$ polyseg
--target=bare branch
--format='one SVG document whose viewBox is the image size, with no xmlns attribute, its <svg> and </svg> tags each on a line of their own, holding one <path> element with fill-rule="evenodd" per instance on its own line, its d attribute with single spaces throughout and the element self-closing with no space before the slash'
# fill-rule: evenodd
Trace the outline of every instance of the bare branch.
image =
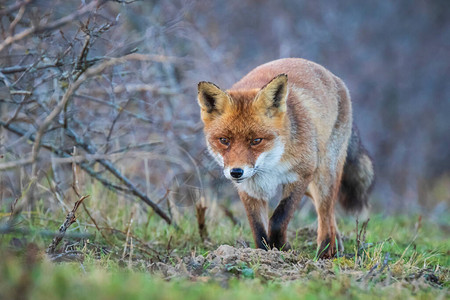
<svg viewBox="0 0 450 300">
<path fill-rule="evenodd" d="M 89 195 L 81 197 L 78 201 L 76 201 L 72 210 L 67 214 L 65 222 L 61 225 L 59 229 L 59 233 L 53 240 L 49 246 L 46 251 L 47 254 L 52 254 L 55 252 L 56 248 L 60 242 L 63 238 L 67 230 L 76 220 L 76 216 L 75 214 L 78 208 L 85 199 L 89 197 Z"/>
<path fill-rule="evenodd" d="M 166 61 L 168 57 L 162 56 L 151 56 L 134 53 L 117 58 L 113 58 L 103 62 L 99 65 L 88 69 L 72 84 L 71 84 L 61 100 L 55 108 L 51 111 L 40 125 L 36 135 L 35 141 L 33 145 L 32 152 L 32 158 L 34 163 L 36 161 L 39 150 L 42 137 L 45 131 L 53 120 L 58 116 L 77 89 L 89 78 L 93 76 L 97 75 L 101 73 L 107 68 L 114 65 L 124 63 L 131 60 L 146 61 L 156 61 L 161 60 Z M 35 177 L 37 171 L 34 164 L 31 177 Z"/>
<path fill-rule="evenodd" d="M 61 27 L 70 22 L 80 17 L 106 2 L 106 0 L 97 0 L 99 1 L 92 2 L 82 8 L 71 14 L 43 26 L 32 27 L 24 30 L 21 32 L 13 36 L 8 36 L 0 45 L 0 52 L 6 47 L 33 34 L 52 30 Z"/>
<path fill-rule="evenodd" d="M 73 162 L 77 163 L 80 167 L 92 177 L 100 182 L 107 188 L 113 190 L 117 190 L 129 193 L 128 189 L 121 186 L 113 183 L 105 179 L 92 169 L 88 164 L 80 162 L 72 161 L 73 160 L 65 162 L 66 163 Z M 8 130 L 32 142 L 36 141 L 32 134 L 14 126 L 3 122 L 0 119 L 0 124 Z M 45 144 L 40 145 L 44 148 L 61 157 L 67 158 L 71 158 L 71 155 L 69 153 L 65 153 L 63 150 L 59 149 L 52 145 Z M 23 165 L 27 165 L 26 164 L 24 159 Z M 4 167 L 4 170 L 9 168 Z"/>
<path fill-rule="evenodd" d="M 91 95 L 86 95 L 77 93 L 75 96 L 81 98 L 88 100 L 106 105 L 122 111 L 128 115 L 132 116 L 139 120 L 152 124 L 153 122 L 151 119 L 147 118 L 135 113 L 131 112 L 127 110 L 123 107 L 117 104 L 90 96 Z"/>
<path fill-rule="evenodd" d="M 113 244 L 100 228 L 97 223 L 96 221 L 91 214 L 88 209 L 86 205 L 83 202 L 83 207 L 88 216 L 94 224 L 96 228 L 100 233 L 107 243 L 111 246 L 113 246 Z"/>
<path fill-rule="evenodd" d="M 11 74 L 21 72 L 32 69 L 36 70 L 40 70 L 65 66 L 61 61 L 57 60 L 52 63 L 38 64 L 20 65 L 0 68 L 0 73 L 5 74 Z M 171 90 L 144 84 L 136 84 L 132 85 L 127 85 L 127 89 L 130 91 L 155 91 L 161 94 L 171 95 L 175 92 Z M 181 59 L 176 57 L 159 55 L 142 55 L 141 53 L 142 57 L 141 61 L 170 62 L 185 61 L 185 59 Z M 114 57 L 101 56 L 95 57 L 85 61 L 87 65 L 92 65 L 97 62 L 113 58 Z M 125 90 L 125 86 L 118 86 L 115 90 L 115 92 L 121 92 Z M 66 65 L 76 65 L 76 62 L 71 62 Z"/>
<path fill-rule="evenodd" d="M 168 224 L 172 224 L 172 221 L 164 211 L 146 195 L 142 192 L 110 162 L 104 159 L 99 159 L 98 162 L 102 165 L 123 184 L 128 188 L 130 193 L 136 196 L 151 207 L 157 214 L 165 220 Z M 95 148 L 91 145 L 87 143 L 73 131 L 67 128 L 67 134 L 77 142 L 77 146 L 81 147 L 87 151 L 88 153 L 95 154 Z M 6 123 L 0 120 L 0 125 L 12 132 L 21 136 L 28 134 L 26 132 L 16 127 Z M 82 164 L 80 164 L 81 168 L 82 168 L 107 187 L 111 187 L 111 184 L 97 175 L 92 169 L 88 168 Z M 50 150 L 59 156 L 70 156 L 70 153 L 67 153 L 50 145 L 42 144 L 41 146 Z M 30 135 L 27 139 L 35 142 L 36 140 L 34 136 Z"/>
<path fill-rule="evenodd" d="M 34 0 L 26 0 L 22 1 L 18 1 L 14 4 L 9 7 L 6 8 L 2 10 L 0 10 L 0 17 L 10 13 L 30 3 L 34 2 Z"/>
<path fill-rule="evenodd" d="M 188 166 L 180 159 L 172 157 L 167 155 L 161 154 L 151 153 L 143 151 L 135 151 L 126 153 L 126 157 L 123 152 L 119 152 L 115 151 L 114 153 L 106 154 L 94 154 L 70 155 L 62 157 L 57 157 L 53 158 L 53 163 L 57 164 L 61 164 L 74 163 L 79 164 L 85 162 L 91 162 L 101 160 L 111 160 L 113 161 L 122 158 L 145 158 L 157 160 L 164 160 L 176 164 L 183 166 L 185 169 Z M 33 163 L 32 157 L 28 158 L 5 162 L 0 164 L 0 171 L 17 168 L 18 167 L 28 165 Z"/>
<path fill-rule="evenodd" d="M 16 26 L 18 23 L 22 18 L 24 14 L 26 6 L 24 5 L 20 7 L 19 11 L 16 16 L 14 20 L 11 23 L 8 30 L 10 33 L 12 35 Z"/>
<path fill-rule="evenodd" d="M 39 70 L 51 68 L 60 67 L 64 65 L 59 61 L 57 61 L 53 63 L 47 63 L 39 65 L 31 64 L 30 65 L 16 66 L 1 68 L 0 67 L 0 72 L 4 74 L 9 74 L 21 72 L 34 68 L 35 70 Z M 94 62 L 100 60 L 100 58 L 95 58 L 97 59 L 92 59 L 88 61 L 90 62 Z"/>
<path fill-rule="evenodd" d="M 148 198 L 146 194 L 141 191 L 125 176 L 108 160 L 101 159 L 97 161 L 103 166 L 126 186 L 130 189 L 131 193 L 139 198 L 153 208 L 167 223 L 171 224 L 172 222 L 168 215 L 160 209 L 158 205 Z M 89 153 L 94 154 L 96 153 L 96 149 L 85 141 L 79 136 L 69 128 L 66 128 L 68 136 L 72 138 L 77 144 Z"/>
<path fill-rule="evenodd" d="M 29 158 L 16 160 L 8 162 L 2 163 L 0 163 L 0 171 L 9 170 L 7 169 L 12 169 L 33 163 L 33 160 L 30 156 Z"/>
</svg>

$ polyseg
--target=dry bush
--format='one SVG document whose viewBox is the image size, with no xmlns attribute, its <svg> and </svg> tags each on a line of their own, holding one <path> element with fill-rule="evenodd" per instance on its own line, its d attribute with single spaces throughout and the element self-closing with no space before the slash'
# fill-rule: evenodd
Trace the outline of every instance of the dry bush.
<svg viewBox="0 0 450 300">
<path fill-rule="evenodd" d="M 168 222 L 172 219 L 156 200 L 166 194 L 176 174 L 192 174 L 197 177 L 204 158 L 204 150 L 197 137 L 201 127 L 197 117 L 193 117 L 197 110 L 196 106 L 185 106 L 186 100 L 176 71 L 191 63 L 188 59 L 173 56 L 166 48 L 164 30 L 170 29 L 170 25 L 152 25 L 144 37 L 126 33 L 132 18 L 122 21 L 121 12 L 127 4 L 122 1 L 93 1 L 85 4 L 60 2 L 52 4 L 38 1 L 10 2 L 1 11 L 3 41 L 0 45 L 1 63 L 1 144 L 2 160 L 0 164 L 1 176 L 1 202 L 24 197 L 21 205 L 32 205 L 35 199 L 57 197 L 64 201 L 73 200 L 74 193 L 84 192 L 84 183 L 95 180 L 126 197 L 143 200 Z M 157 17 L 150 14 L 149 19 Z M 74 177 L 80 182 L 74 183 Z"/>
</svg>

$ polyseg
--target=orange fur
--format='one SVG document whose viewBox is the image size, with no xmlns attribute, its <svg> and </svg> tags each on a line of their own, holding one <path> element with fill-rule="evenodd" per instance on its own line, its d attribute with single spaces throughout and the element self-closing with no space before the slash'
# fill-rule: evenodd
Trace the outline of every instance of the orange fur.
<svg viewBox="0 0 450 300">
<path fill-rule="evenodd" d="M 206 140 L 211 153 L 224 168 L 225 176 L 233 180 L 246 209 L 256 245 L 262 248 L 264 238 L 270 247 L 287 248 L 286 232 L 288 224 L 300 200 L 305 193 L 312 197 L 318 216 L 318 245 L 322 257 L 332 257 L 336 252 L 338 247 L 342 250 L 335 219 L 334 210 L 347 153 L 348 142 L 352 131 L 352 111 L 349 93 L 345 85 L 340 79 L 318 64 L 302 59 L 291 58 L 278 60 L 257 67 L 225 92 L 213 84 L 206 82 L 199 83 L 198 97 Z M 267 220 L 267 200 L 272 197 L 277 185 L 283 185 L 283 197 L 271 218 Z M 242 178 L 235 178 L 226 173 L 237 169 L 243 170 Z M 336 239 L 340 245 L 335 244 Z"/>
</svg>

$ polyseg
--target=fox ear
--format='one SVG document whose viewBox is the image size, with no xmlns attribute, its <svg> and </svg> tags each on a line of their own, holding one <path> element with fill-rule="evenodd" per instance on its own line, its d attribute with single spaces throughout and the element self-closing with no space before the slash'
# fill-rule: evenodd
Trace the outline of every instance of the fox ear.
<svg viewBox="0 0 450 300">
<path fill-rule="evenodd" d="M 261 89 L 256 97 L 255 103 L 262 108 L 266 110 L 266 114 L 271 117 L 278 113 L 282 113 L 286 111 L 286 104 L 288 93 L 288 78 L 286 74 L 280 74 L 274 78 L 267 84 Z"/>
<path fill-rule="evenodd" d="M 214 84 L 209 82 L 202 81 L 198 85 L 198 102 L 201 108 L 202 112 L 202 117 L 204 116 L 206 117 L 209 115 L 210 118 L 213 114 L 221 114 L 229 103 L 231 102 L 229 95 Z"/>
</svg>

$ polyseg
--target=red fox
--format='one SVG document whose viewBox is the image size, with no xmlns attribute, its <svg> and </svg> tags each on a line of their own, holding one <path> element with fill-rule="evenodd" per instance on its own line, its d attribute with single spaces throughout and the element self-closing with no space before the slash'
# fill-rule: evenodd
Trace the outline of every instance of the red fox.
<svg viewBox="0 0 450 300">
<path fill-rule="evenodd" d="M 358 133 L 352 122 L 352 108 L 349 92 L 342 80 L 320 65 L 301 58 L 289 58 L 273 61 L 257 67 L 226 91 L 209 82 L 199 82 L 198 87 L 198 97 L 208 150 L 215 159 L 223 168 L 225 177 L 233 182 L 245 207 L 256 247 L 264 249 L 271 247 L 285 250 L 289 249 L 286 234 L 288 225 L 302 197 L 306 195 L 313 199 L 318 217 L 318 253 L 320 258 L 331 258 L 343 249 L 335 218 L 335 205 L 338 199 L 345 209 L 358 212 L 367 206 L 368 194 L 373 183 L 374 173 L 371 159 L 361 144 Z M 268 219 L 268 200 L 272 198 L 281 184 L 282 198 L 272 215 Z"/>
</svg>

